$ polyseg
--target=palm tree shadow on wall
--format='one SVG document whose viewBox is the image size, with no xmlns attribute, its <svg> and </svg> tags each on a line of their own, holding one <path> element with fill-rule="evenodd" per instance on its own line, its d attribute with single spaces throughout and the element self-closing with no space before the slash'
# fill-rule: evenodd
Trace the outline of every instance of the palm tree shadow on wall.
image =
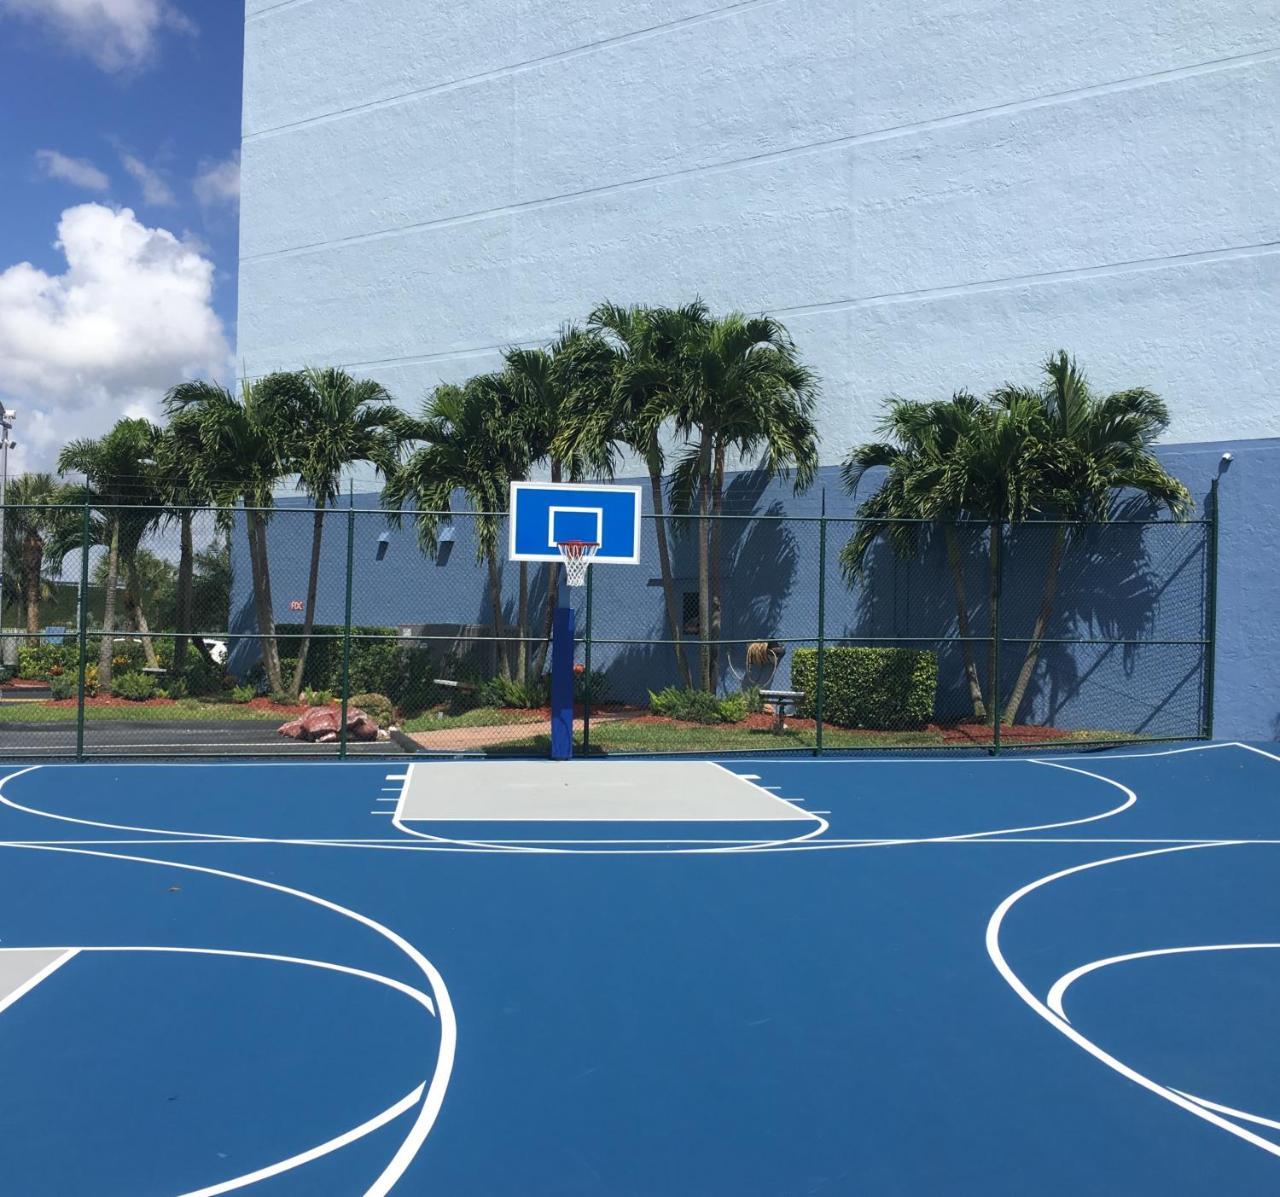
<svg viewBox="0 0 1280 1197">
<path fill-rule="evenodd" d="M 1056 727 L 1157 735 L 1197 735 L 1203 724 L 1207 655 L 1203 644 L 1209 552 L 1202 524 L 1118 523 L 1151 518 L 1156 513 L 1143 499 L 1120 503 L 1113 523 L 1088 525 L 1072 532 L 1063 558 L 1057 599 L 1019 720 Z M 1007 587 L 1002 610 L 1002 675 L 1009 680 L 1021 666 L 1026 645 L 1006 641 L 1028 638 L 1035 618 L 1034 592 L 1012 604 Z M 1012 537 L 1006 560 L 1028 557 L 1027 577 L 1034 590 L 1048 554 L 1040 530 L 1024 529 L 1034 538 L 1020 547 Z"/>
<path fill-rule="evenodd" d="M 1201 645 L 1208 555 L 1202 526 L 1111 522 L 1083 526 L 1070 534 L 1060 567 L 1057 594 L 1017 722 L 1075 729 L 1123 731 L 1135 734 L 1196 734 L 1203 710 L 1205 654 Z M 940 536 L 930 536 L 915 559 L 898 556 L 882 539 L 871 549 L 865 571 L 854 584 L 849 617 L 837 633 L 850 644 L 889 644 L 938 652 L 939 676 L 935 718 L 942 723 L 972 719 L 957 619 L 955 589 Z M 1053 524 L 1007 527 L 1003 544 L 1000 677 L 1001 701 L 1006 701 L 1024 660 L 1038 611 L 1051 550 Z M 976 524 L 960 544 L 973 653 L 984 696 L 989 696 L 991 680 L 988 532 Z M 1155 514 L 1144 500 L 1120 503 L 1114 520 L 1146 520 Z"/>
<path fill-rule="evenodd" d="M 786 520 L 783 503 L 776 499 L 760 508 L 771 479 L 755 471 L 736 475 L 725 490 L 725 510 L 744 516 L 724 519 L 722 542 L 724 589 L 721 634 L 724 641 L 784 638 L 796 635 L 794 628 L 812 624 L 811 608 L 816 609 L 816 595 L 796 591 L 801 549 L 795 528 L 804 526 Z M 665 643 L 619 646 L 616 652 L 603 645 L 593 664 L 607 669 L 609 697 L 615 701 L 644 704 L 648 691 L 681 684 L 672 645 Z M 670 639 L 660 590 L 645 586 L 638 574 L 635 586 L 627 589 L 626 618 L 632 625 L 630 638 Z M 693 593 L 697 588 L 696 542 L 683 532 L 692 525 L 688 516 L 669 519 L 673 573 L 681 590 Z M 717 683 L 720 690 L 734 690 L 738 684 L 734 671 L 741 672 L 745 645 L 727 644 L 719 655 Z M 683 647 L 696 677 L 698 638 L 689 634 Z"/>
</svg>

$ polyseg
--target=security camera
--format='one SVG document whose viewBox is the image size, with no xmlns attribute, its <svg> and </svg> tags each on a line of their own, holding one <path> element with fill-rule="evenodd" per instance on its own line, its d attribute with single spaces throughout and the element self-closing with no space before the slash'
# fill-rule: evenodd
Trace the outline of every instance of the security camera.
<svg viewBox="0 0 1280 1197">
<path fill-rule="evenodd" d="M 1230 452 L 1224 452 L 1221 457 L 1221 461 L 1224 463 L 1230 463 L 1233 459 L 1233 454 Z"/>
</svg>

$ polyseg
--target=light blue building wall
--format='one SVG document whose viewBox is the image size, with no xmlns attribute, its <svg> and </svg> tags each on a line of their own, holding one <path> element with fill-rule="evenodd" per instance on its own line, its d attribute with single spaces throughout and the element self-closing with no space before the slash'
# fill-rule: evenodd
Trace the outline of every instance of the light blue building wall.
<svg viewBox="0 0 1280 1197">
<path fill-rule="evenodd" d="M 1202 495 L 1208 467 L 1228 448 L 1249 459 L 1230 484 L 1245 493 L 1225 504 L 1224 547 L 1268 534 L 1280 495 L 1280 404 L 1275 395 L 1274 343 L 1280 275 L 1280 15 L 1258 0 L 1076 0 L 1072 4 L 1000 0 L 616 0 L 475 0 L 453 5 L 406 0 L 247 0 L 239 355 L 251 375 L 312 362 L 335 363 L 377 378 L 411 406 L 433 385 L 493 367 L 503 345 L 544 340 L 600 300 L 674 302 L 699 294 L 717 309 L 766 310 L 784 319 L 822 380 L 822 460 L 830 465 L 871 432 L 886 393 L 926 398 L 1033 376 L 1039 361 L 1060 345 L 1076 352 L 1099 387 L 1144 384 L 1164 394 L 1174 414 L 1167 460 L 1186 462 L 1188 483 Z M 1280 567 L 1274 551 L 1248 562 L 1223 623 L 1252 630 L 1230 663 L 1244 699 L 1224 732 L 1270 735 L 1279 708 L 1273 611 Z"/>
</svg>

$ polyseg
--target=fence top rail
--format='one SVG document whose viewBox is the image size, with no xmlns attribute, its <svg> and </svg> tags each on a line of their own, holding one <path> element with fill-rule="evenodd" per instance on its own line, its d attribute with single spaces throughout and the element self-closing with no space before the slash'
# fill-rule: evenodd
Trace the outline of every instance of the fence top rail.
<svg viewBox="0 0 1280 1197">
<path fill-rule="evenodd" d="M 995 521 L 967 518 L 950 520 L 918 518 L 861 517 L 854 515 L 817 515 L 746 513 L 699 514 L 695 512 L 667 513 L 660 517 L 651 512 L 644 512 L 641 519 L 693 522 L 703 520 L 767 523 L 860 524 L 970 527 L 985 530 L 997 523 L 1006 528 L 1037 527 L 1058 527 L 1098 528 L 1120 526 L 1165 526 L 1184 527 L 1207 526 L 1212 522 L 1210 518 L 1184 519 L 1170 518 L 1093 520 L 1041 519 L 1017 521 Z M 410 519 L 426 516 L 444 520 L 489 518 L 506 519 L 509 513 L 505 511 L 396 509 L 377 507 L 352 507 L 337 504 L 325 507 L 282 505 L 248 507 L 238 503 L 234 506 L 79 503 L 23 503 L 5 502 L 5 510 L 82 511 L 87 507 L 92 511 L 147 511 L 175 516 L 185 513 L 231 515 L 243 513 L 314 515 L 318 513 L 335 514 L 379 515 L 397 519 Z"/>
</svg>

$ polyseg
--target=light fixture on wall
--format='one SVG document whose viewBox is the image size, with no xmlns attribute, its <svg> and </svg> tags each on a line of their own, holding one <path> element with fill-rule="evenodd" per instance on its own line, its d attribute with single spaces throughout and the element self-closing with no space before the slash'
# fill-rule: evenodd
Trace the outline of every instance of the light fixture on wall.
<svg viewBox="0 0 1280 1197">
<path fill-rule="evenodd" d="M 389 531 L 383 531 L 378 537 L 375 560 L 382 561 L 385 557 L 389 548 L 391 536 Z"/>
</svg>

